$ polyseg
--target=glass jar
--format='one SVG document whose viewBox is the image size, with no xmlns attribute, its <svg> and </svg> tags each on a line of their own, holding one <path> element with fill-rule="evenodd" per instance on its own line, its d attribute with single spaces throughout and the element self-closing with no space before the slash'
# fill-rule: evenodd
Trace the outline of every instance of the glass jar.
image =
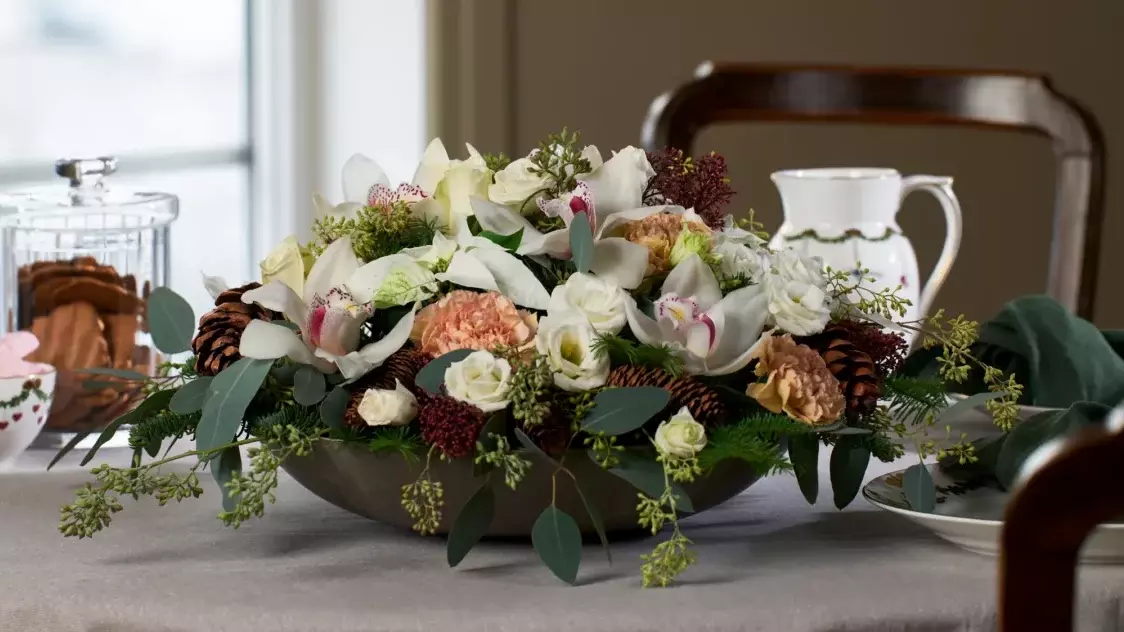
<svg viewBox="0 0 1124 632">
<path fill-rule="evenodd" d="M 111 187 L 106 178 L 117 170 L 115 158 L 103 158 L 57 161 L 56 174 L 68 180 L 68 186 L 48 187 L 0 195 L 0 227 L 3 233 L 3 326 L 7 331 L 28 330 L 37 335 L 41 345 L 28 360 L 52 364 L 59 370 L 55 399 L 44 430 L 60 432 L 89 432 L 99 430 L 143 400 L 142 383 L 128 374 L 152 375 L 159 360 L 147 332 L 145 304 L 151 288 L 166 285 L 169 265 L 169 226 L 178 216 L 178 197 L 165 193 L 123 190 Z M 116 369 L 118 375 L 93 375 L 82 369 Z"/>
</svg>

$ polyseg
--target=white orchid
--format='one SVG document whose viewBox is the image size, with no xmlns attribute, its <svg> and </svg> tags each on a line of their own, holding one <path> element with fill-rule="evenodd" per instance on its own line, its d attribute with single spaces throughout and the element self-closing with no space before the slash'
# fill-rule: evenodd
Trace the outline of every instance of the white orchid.
<svg viewBox="0 0 1124 632">
<path fill-rule="evenodd" d="M 462 237 L 460 241 L 454 241 L 437 231 L 431 246 L 408 249 L 396 256 L 405 256 L 430 270 L 436 271 L 434 279 L 467 288 L 500 292 L 517 305 L 538 310 L 547 310 L 551 296 L 535 275 L 521 260 L 490 240 L 480 237 Z"/>
<path fill-rule="evenodd" d="M 642 201 L 644 188 L 654 173 L 643 150 L 632 146 L 615 153 L 613 157 L 589 173 L 577 176 L 578 185 L 574 191 L 551 200 L 538 200 L 539 208 L 545 215 L 561 218 L 566 227 L 545 234 L 535 228 L 529 220 L 510 208 L 484 199 L 473 198 L 473 208 L 478 221 L 485 230 L 505 235 L 523 231 L 518 253 L 522 255 L 546 255 L 562 259 L 570 257 L 570 225 L 577 214 L 585 214 L 593 231 L 594 248 L 590 271 L 600 277 L 617 283 L 627 289 L 635 289 L 642 281 L 647 268 L 648 250 L 644 245 L 632 243 L 617 234 L 628 223 L 665 211 L 683 212 L 680 207 L 662 206 L 644 207 Z"/>
<path fill-rule="evenodd" d="M 725 375 L 742 369 L 750 362 L 752 352 L 760 339 L 768 315 L 768 297 L 761 286 L 753 285 L 736 290 L 724 297 L 714 274 L 698 255 L 690 255 L 669 273 L 661 289 L 661 296 L 655 303 L 655 319 L 644 314 L 633 299 L 625 304 L 630 330 L 641 343 L 656 345 L 665 344 L 676 350 L 684 361 L 687 373 L 709 375 Z"/>
<path fill-rule="evenodd" d="M 344 164 L 341 175 L 342 185 L 345 201 L 333 206 L 320 193 L 314 194 L 313 199 L 317 218 L 330 217 L 341 219 L 352 219 L 365 206 L 386 206 L 401 201 L 413 205 L 429 198 L 432 194 L 416 184 L 401 183 L 397 188 L 391 188 L 389 179 L 385 172 L 375 161 L 364 155 L 358 153 L 351 156 Z"/>
<path fill-rule="evenodd" d="M 334 372 L 337 368 L 347 380 L 361 376 L 379 365 L 407 342 L 414 320 L 415 304 L 383 338 L 369 345 L 359 348 L 361 325 L 373 314 L 375 294 L 395 268 L 387 263 L 361 265 L 354 254 L 350 239 L 344 238 L 331 243 L 314 264 L 305 282 L 303 298 L 281 281 L 273 281 L 243 294 L 243 301 L 283 313 L 288 320 L 300 327 L 300 333 L 280 323 L 252 320 L 243 332 L 239 346 L 239 353 L 244 357 L 272 360 L 286 356 L 297 363 L 312 365 L 325 372 Z"/>
</svg>

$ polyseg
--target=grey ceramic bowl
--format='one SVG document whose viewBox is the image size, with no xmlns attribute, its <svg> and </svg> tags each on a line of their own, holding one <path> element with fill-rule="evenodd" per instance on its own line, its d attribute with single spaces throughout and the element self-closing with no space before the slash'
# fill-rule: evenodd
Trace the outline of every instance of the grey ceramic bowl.
<svg viewBox="0 0 1124 632">
<path fill-rule="evenodd" d="M 308 490 L 332 504 L 366 518 L 409 529 L 412 521 L 400 504 L 402 486 L 417 479 L 422 464 L 411 464 L 398 454 L 373 454 L 363 446 L 321 439 L 307 457 L 289 457 L 282 467 Z M 566 464 L 581 483 L 583 491 L 600 512 L 606 531 L 619 533 L 637 530 L 637 490 L 631 484 L 603 470 L 586 456 L 584 451 L 574 450 L 567 456 Z M 551 468 L 535 461 L 523 482 L 513 492 L 501 484 L 497 487 L 495 515 L 488 532 L 489 536 L 518 537 L 529 536 L 533 524 L 551 497 Z M 684 486 L 697 513 L 718 505 L 741 493 L 760 478 L 751 466 L 740 460 L 730 459 L 720 463 L 706 476 Z M 460 509 L 480 485 L 480 479 L 473 478 L 471 459 L 460 459 L 450 462 L 433 459 L 430 471 L 433 478 L 444 486 L 444 509 L 439 533 L 447 533 Z M 594 534 L 594 529 L 569 477 L 560 473 L 557 483 L 557 506 L 575 519 L 584 534 Z"/>
</svg>

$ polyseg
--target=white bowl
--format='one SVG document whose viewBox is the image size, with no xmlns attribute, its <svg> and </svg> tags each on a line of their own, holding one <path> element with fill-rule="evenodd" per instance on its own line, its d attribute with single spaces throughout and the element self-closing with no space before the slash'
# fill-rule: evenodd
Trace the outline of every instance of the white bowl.
<svg viewBox="0 0 1124 632">
<path fill-rule="evenodd" d="M 0 378 L 0 471 L 11 468 L 17 458 L 31 443 L 42 429 L 48 415 L 55 388 L 57 374 L 54 368 L 44 364 L 44 370 L 38 373 L 25 376 Z"/>
</svg>

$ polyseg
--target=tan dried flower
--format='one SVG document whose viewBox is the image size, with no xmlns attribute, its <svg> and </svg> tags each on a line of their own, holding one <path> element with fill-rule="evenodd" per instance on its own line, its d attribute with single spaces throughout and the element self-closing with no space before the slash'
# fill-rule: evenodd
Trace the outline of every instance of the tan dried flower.
<svg viewBox="0 0 1124 632">
<path fill-rule="evenodd" d="M 757 400 L 762 406 L 775 413 L 784 413 L 797 420 L 813 425 L 825 425 L 834 422 L 842 415 L 846 403 L 840 385 L 818 353 L 806 345 L 796 343 L 790 335 L 770 336 L 759 345 L 752 357 L 757 358 L 756 375 L 767 377 L 766 381 L 748 385 L 747 394 Z"/>
<path fill-rule="evenodd" d="M 712 230 L 701 222 L 693 220 L 684 221 L 683 216 L 666 213 L 658 213 L 638 221 L 629 222 L 624 228 L 624 236 L 628 241 L 646 246 L 649 252 L 649 263 L 646 275 L 665 272 L 672 267 L 671 258 L 672 250 L 681 232 L 686 229 L 692 232 L 711 236 Z"/>
</svg>

